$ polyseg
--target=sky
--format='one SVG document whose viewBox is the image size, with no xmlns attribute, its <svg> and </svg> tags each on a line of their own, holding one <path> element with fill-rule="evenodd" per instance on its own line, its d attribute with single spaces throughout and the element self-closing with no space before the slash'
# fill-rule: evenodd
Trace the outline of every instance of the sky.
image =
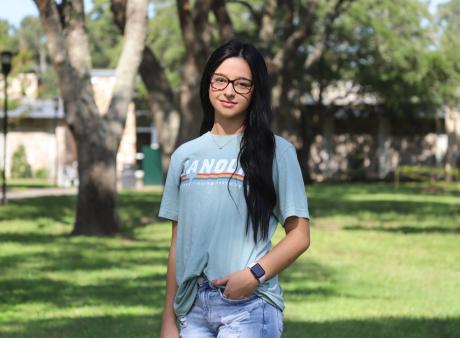
<svg viewBox="0 0 460 338">
<path fill-rule="evenodd" d="M 0 0 L 0 19 L 6 19 L 15 26 L 19 26 L 20 22 L 24 17 L 29 15 L 38 16 L 38 11 L 35 4 L 33 0 Z M 86 11 L 90 7 L 91 1 L 89 0 L 85 0 Z"/>
<path fill-rule="evenodd" d="M 31 15 L 38 16 L 38 12 L 34 3 L 32 0 L 0 0 L 0 19 L 6 19 L 15 26 L 19 26 L 21 19 L 26 16 Z M 441 3 L 448 1 L 446 0 L 426 0 L 430 2 L 430 8 L 433 12 L 437 5 Z M 91 0 L 85 0 L 86 9 L 88 9 L 91 3 Z"/>
</svg>

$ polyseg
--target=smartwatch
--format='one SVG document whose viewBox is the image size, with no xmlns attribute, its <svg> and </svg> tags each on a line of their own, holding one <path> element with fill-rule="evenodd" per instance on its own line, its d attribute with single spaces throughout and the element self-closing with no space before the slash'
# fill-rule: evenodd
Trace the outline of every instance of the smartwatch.
<svg viewBox="0 0 460 338">
<path fill-rule="evenodd" d="M 248 267 L 254 276 L 259 282 L 259 283 L 263 283 L 266 279 L 265 271 L 259 263 L 258 263 L 255 262 L 249 265 L 248 266 Z"/>
</svg>

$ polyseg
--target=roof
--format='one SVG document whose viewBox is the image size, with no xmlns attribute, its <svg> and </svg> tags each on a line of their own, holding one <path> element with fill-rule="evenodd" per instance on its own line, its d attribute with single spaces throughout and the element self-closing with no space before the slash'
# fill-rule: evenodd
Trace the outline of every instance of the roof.
<svg viewBox="0 0 460 338">
<path fill-rule="evenodd" d="M 115 69 L 91 69 L 90 74 L 92 78 L 97 77 L 115 77 L 116 73 Z"/>
<path fill-rule="evenodd" d="M 56 112 L 55 109 L 53 100 L 33 100 L 28 102 L 23 103 L 14 109 L 8 111 L 8 118 L 19 118 L 42 119 L 46 119 L 63 118 L 64 114 L 63 105 L 61 99 Z M 0 119 L 3 119 L 4 113 L 0 114 Z"/>
</svg>

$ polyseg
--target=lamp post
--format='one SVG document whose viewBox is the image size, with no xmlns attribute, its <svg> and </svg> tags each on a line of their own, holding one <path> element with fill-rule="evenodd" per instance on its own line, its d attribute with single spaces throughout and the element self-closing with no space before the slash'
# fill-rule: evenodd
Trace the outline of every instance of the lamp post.
<svg viewBox="0 0 460 338">
<path fill-rule="evenodd" d="M 54 95 L 53 99 L 54 117 L 54 124 L 55 144 L 55 149 L 56 153 L 55 162 L 55 185 L 58 186 L 59 182 L 58 169 L 59 171 L 59 152 L 58 131 L 58 122 L 59 102 L 59 97 Z"/>
<path fill-rule="evenodd" d="M 2 51 L 1 54 L 1 70 L 4 77 L 4 109 L 3 130 L 4 138 L 3 143 L 4 147 L 3 152 L 3 160 L 2 183 L 2 197 L 1 204 L 6 204 L 7 199 L 6 196 L 6 189 L 7 185 L 6 178 L 6 159 L 7 143 L 8 121 L 8 109 L 7 104 L 8 100 L 7 91 L 7 82 L 8 76 L 11 70 L 12 52 L 8 51 Z"/>
</svg>

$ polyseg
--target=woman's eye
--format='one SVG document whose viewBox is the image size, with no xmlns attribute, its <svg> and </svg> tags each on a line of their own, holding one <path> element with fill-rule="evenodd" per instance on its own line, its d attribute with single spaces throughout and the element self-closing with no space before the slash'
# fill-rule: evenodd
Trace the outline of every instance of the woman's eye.
<svg viewBox="0 0 460 338">
<path fill-rule="evenodd" d="M 247 82 L 237 82 L 237 86 L 244 87 L 242 88 L 247 88 L 251 87 L 251 84 Z"/>
<path fill-rule="evenodd" d="M 224 78 L 216 78 L 215 80 L 216 82 L 220 82 L 221 83 L 226 82 L 226 79 Z"/>
</svg>

